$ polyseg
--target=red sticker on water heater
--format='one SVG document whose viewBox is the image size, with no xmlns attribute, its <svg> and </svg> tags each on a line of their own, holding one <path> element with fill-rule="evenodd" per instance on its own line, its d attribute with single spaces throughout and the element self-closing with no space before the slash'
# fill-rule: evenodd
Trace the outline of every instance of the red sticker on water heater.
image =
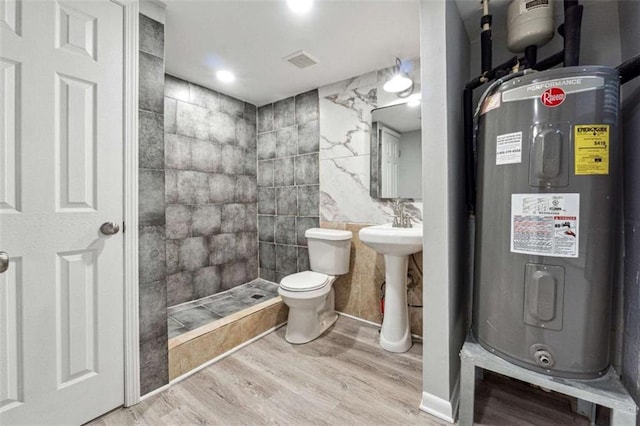
<svg viewBox="0 0 640 426">
<path fill-rule="evenodd" d="M 566 97 L 566 95 L 563 89 L 559 87 L 553 87 L 546 90 L 541 94 L 540 99 L 543 104 L 548 107 L 556 107 L 563 103 Z"/>
</svg>

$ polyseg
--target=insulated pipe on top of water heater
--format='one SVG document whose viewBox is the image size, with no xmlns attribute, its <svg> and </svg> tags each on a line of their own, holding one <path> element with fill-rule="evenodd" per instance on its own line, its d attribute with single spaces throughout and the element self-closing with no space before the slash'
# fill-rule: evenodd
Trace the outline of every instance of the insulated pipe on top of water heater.
<svg viewBox="0 0 640 426">
<path fill-rule="evenodd" d="M 564 23 L 560 30 L 564 40 L 564 66 L 567 67 L 579 65 L 581 32 L 581 26 L 583 11 L 583 6 L 576 0 L 564 0 Z"/>
<path fill-rule="evenodd" d="M 491 29 L 492 21 L 492 15 L 489 14 L 489 0 L 482 0 L 483 10 L 483 15 L 481 18 L 481 30 L 482 28 L 481 37 L 481 74 L 484 75 L 492 69 L 492 33 Z"/>
</svg>

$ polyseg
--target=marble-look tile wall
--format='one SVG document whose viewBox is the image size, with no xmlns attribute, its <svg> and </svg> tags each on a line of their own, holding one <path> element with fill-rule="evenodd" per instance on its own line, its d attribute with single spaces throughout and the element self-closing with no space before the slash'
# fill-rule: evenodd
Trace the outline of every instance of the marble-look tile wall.
<svg viewBox="0 0 640 426">
<path fill-rule="evenodd" d="M 272 281 L 279 282 L 283 276 L 309 269 L 308 251 L 304 233 L 307 229 L 319 226 L 319 147 L 318 92 L 314 90 L 258 108 L 257 142 L 258 162 L 258 226 L 260 277 Z"/>
<path fill-rule="evenodd" d="M 382 87 L 392 69 L 386 68 L 319 88 L 320 137 L 320 212 L 322 220 L 356 223 L 380 224 L 390 222 L 393 216 L 390 202 L 377 200 L 370 197 L 370 144 L 371 110 L 378 107 L 389 105 L 398 101 L 397 96 L 382 91 Z M 415 221 L 422 222 L 422 202 L 410 203 L 408 211 Z M 413 60 L 414 67 L 410 72 L 415 81 L 419 82 L 419 60 Z M 416 93 L 420 90 L 418 83 Z"/>
<path fill-rule="evenodd" d="M 380 310 L 381 286 L 385 279 L 385 269 L 383 256 L 363 244 L 358 237 L 359 230 L 368 225 L 339 222 L 328 222 L 322 221 L 321 228 L 348 230 L 352 232 L 353 236 L 351 248 L 350 267 L 349 273 L 338 277 L 334 284 L 335 296 L 335 305 L 337 311 L 376 323 L 381 324 L 382 318 Z M 408 283 L 408 298 L 411 334 L 422 336 L 422 252 L 410 256 L 409 265 L 409 275 L 411 279 Z"/>
<path fill-rule="evenodd" d="M 141 14 L 139 20 L 139 151 L 139 304 L 140 326 L 140 366 L 141 394 L 145 394 L 168 383 L 167 314 L 166 271 L 165 258 L 165 223 L 164 204 L 165 192 L 163 114 L 164 110 L 163 96 L 164 84 L 164 25 Z"/>
<path fill-rule="evenodd" d="M 165 181 L 167 297 L 169 306 L 212 295 L 255 279 L 258 273 L 256 150 L 256 106 L 172 76 L 165 75 L 165 144 L 164 149 Z"/>
<path fill-rule="evenodd" d="M 359 241 L 358 232 L 363 226 L 391 222 L 393 215 L 390 202 L 373 199 L 370 195 L 370 147 L 371 109 L 389 105 L 398 101 L 397 97 L 381 90 L 392 69 L 386 68 L 319 88 L 320 142 L 320 203 L 321 227 L 350 230 L 353 234 L 350 273 L 338 278 L 334 285 L 336 293 L 336 309 L 341 312 L 381 324 L 380 303 L 381 285 L 384 281 L 384 263 L 382 257 Z M 411 280 L 408 295 L 411 333 L 422 335 L 422 252 L 413 256 L 409 264 Z M 422 222 L 422 203 L 418 201 L 408 204 L 408 210 L 415 222 Z M 414 67 L 409 74 L 419 83 L 419 60 L 413 60 Z M 420 90 L 417 84 L 416 93 Z"/>
</svg>

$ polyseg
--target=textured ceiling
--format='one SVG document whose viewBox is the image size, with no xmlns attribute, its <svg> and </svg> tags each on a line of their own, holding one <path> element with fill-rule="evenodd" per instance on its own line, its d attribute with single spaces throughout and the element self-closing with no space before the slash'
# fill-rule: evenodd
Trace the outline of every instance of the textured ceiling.
<svg viewBox="0 0 640 426">
<path fill-rule="evenodd" d="M 284 0 L 240 1 L 168 0 L 165 42 L 167 72 L 259 106 L 312 89 L 374 70 L 393 65 L 395 57 L 412 58 L 419 56 L 419 2 L 398 0 L 348 0 L 343 1 L 317 0 L 311 12 L 303 16 L 292 14 Z M 306 69 L 299 69 L 282 59 L 286 56 L 303 49 L 319 60 L 319 64 Z M 220 67 L 232 70 L 237 76 L 236 81 L 228 85 L 218 82 L 213 74 Z"/>
</svg>

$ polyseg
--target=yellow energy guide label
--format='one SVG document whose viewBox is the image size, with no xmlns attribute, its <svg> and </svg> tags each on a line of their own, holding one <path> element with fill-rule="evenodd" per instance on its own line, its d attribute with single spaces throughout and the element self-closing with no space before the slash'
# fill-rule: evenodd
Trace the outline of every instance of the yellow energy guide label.
<svg viewBox="0 0 640 426">
<path fill-rule="evenodd" d="M 574 126 L 575 155 L 575 175 L 609 175 L 609 154 L 610 130 L 609 125 L 602 125 L 594 124 L 592 125 L 578 125 Z"/>
</svg>

